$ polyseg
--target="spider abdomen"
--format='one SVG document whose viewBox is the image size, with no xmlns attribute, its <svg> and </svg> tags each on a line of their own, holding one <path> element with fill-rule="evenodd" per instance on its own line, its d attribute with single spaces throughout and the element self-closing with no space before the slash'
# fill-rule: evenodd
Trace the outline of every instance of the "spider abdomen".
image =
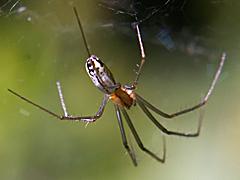
<svg viewBox="0 0 240 180">
<path fill-rule="evenodd" d="M 97 56 L 93 55 L 90 55 L 92 56 L 88 58 L 86 62 L 86 70 L 88 74 L 95 86 L 99 88 L 100 90 L 106 94 L 110 94 L 114 92 L 118 86 L 115 81 L 113 76 L 111 72 L 107 67 Z"/>
</svg>

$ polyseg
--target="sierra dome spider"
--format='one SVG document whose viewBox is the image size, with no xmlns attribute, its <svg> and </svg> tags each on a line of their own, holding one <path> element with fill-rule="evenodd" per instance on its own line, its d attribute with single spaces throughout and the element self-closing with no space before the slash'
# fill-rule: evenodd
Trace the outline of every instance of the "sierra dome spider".
<svg viewBox="0 0 240 180">
<path fill-rule="evenodd" d="M 88 123 L 93 122 L 100 118 L 109 99 L 113 102 L 122 138 L 122 142 L 128 153 L 134 165 L 137 166 L 137 161 L 135 155 L 129 145 L 127 139 L 122 119 L 122 114 L 130 130 L 140 149 L 158 161 L 163 163 L 165 162 L 166 150 L 165 139 L 163 135 L 163 152 L 162 157 L 157 156 L 157 155 L 144 146 L 126 110 L 130 109 L 134 105 L 138 105 L 145 114 L 152 122 L 156 126 L 164 133 L 168 135 L 173 135 L 187 137 L 195 137 L 199 136 L 202 121 L 203 117 L 200 114 L 197 131 L 193 133 L 186 133 L 174 131 L 169 130 L 157 121 L 150 111 L 150 110 L 165 118 L 173 118 L 180 115 L 193 111 L 205 105 L 207 102 L 218 80 L 224 64 L 226 57 L 226 53 L 222 53 L 219 65 L 209 88 L 206 94 L 200 103 L 189 108 L 184 109 L 180 111 L 170 114 L 164 112 L 151 104 L 138 94 L 135 92 L 138 82 L 145 60 L 145 53 L 142 40 L 138 21 L 134 24 L 140 49 L 141 55 L 141 61 L 136 74 L 135 80 L 129 85 L 122 85 L 116 82 L 111 72 L 103 62 L 96 56 L 91 54 L 87 42 L 79 16 L 76 7 L 73 7 L 74 12 L 80 29 L 86 50 L 88 54 L 88 58 L 86 61 L 86 70 L 92 81 L 97 88 L 101 90 L 104 94 L 103 100 L 101 105 L 96 114 L 92 116 L 73 116 L 68 114 L 64 101 L 62 90 L 59 82 L 57 82 L 57 87 L 61 105 L 63 110 L 64 115 L 59 115 L 51 111 L 44 107 L 37 104 L 14 91 L 10 89 L 7 90 L 13 94 L 30 104 L 36 107 L 61 120 L 83 121 Z"/>
</svg>

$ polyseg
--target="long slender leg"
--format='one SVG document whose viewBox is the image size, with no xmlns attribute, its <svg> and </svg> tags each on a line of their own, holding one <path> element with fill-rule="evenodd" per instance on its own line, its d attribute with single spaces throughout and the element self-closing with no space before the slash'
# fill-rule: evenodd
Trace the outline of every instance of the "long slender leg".
<svg viewBox="0 0 240 180">
<path fill-rule="evenodd" d="M 138 23 L 135 23 L 135 25 L 137 36 L 140 49 L 141 55 L 141 61 L 139 65 L 138 66 L 138 71 L 136 72 L 136 76 L 134 81 L 132 85 L 132 88 L 135 88 L 137 86 L 138 82 L 142 69 L 143 66 L 145 62 L 145 57 L 146 57 L 144 49 L 141 35 L 139 25 Z"/>
<path fill-rule="evenodd" d="M 221 57 L 221 59 L 217 70 L 214 76 L 213 81 L 212 81 L 210 86 L 206 94 L 203 99 L 200 103 L 189 108 L 184 109 L 180 111 L 170 114 L 164 112 L 155 107 L 140 96 L 141 95 L 136 94 L 136 96 L 137 100 L 141 101 L 143 104 L 158 114 L 166 118 L 173 118 L 180 115 L 193 111 L 205 105 L 207 102 L 218 80 L 222 70 L 222 68 L 224 64 L 226 57 L 226 53 L 223 53 Z"/>
<path fill-rule="evenodd" d="M 124 108 L 121 108 L 121 110 L 124 116 L 131 131 L 140 149 L 149 155 L 153 158 L 162 163 L 166 162 L 165 161 L 166 153 L 166 147 L 165 136 L 163 136 L 163 153 L 162 157 L 159 157 L 155 154 L 146 148 L 143 144 L 133 124 L 129 116 Z"/>
<path fill-rule="evenodd" d="M 64 117 L 65 115 L 67 118 L 68 115 L 66 107 L 63 96 L 60 83 L 58 80 L 56 83 L 59 96 L 62 109 L 64 113 Z"/>
<path fill-rule="evenodd" d="M 73 116 L 69 115 L 67 116 L 63 115 L 59 115 L 51 111 L 44 107 L 37 104 L 21 95 L 10 89 L 8 89 L 9 92 L 18 97 L 24 101 L 38 108 L 43 111 L 44 111 L 49 114 L 61 120 L 73 120 L 73 121 L 77 120 L 87 122 L 94 122 L 102 116 L 104 109 L 108 101 L 109 97 L 106 95 L 104 95 L 104 97 L 102 101 L 102 103 L 99 109 L 95 115 L 91 116 Z"/>
<path fill-rule="evenodd" d="M 134 165 L 135 166 L 137 166 L 137 162 L 136 157 L 134 153 L 131 149 L 128 144 L 126 135 L 124 127 L 122 120 L 121 114 L 118 106 L 116 105 L 114 105 L 116 113 L 116 115 L 117 117 L 120 130 L 123 144 L 128 153 L 131 158 Z"/>
<path fill-rule="evenodd" d="M 137 105 L 138 103 L 140 107 L 143 111 L 148 117 L 162 132 L 167 134 L 169 135 L 173 135 L 187 137 L 195 137 L 199 136 L 201 128 L 203 117 L 203 113 L 200 113 L 199 121 L 197 131 L 194 133 L 185 133 L 173 131 L 171 131 L 167 129 L 156 120 L 156 119 L 145 106 L 141 101 L 137 101 Z"/>
<path fill-rule="evenodd" d="M 83 39 L 85 48 L 87 52 L 89 58 L 91 55 L 90 50 L 88 45 L 84 31 L 82 25 L 80 18 L 78 14 L 77 8 L 75 7 L 73 7 L 73 10 L 77 20 L 80 31 Z"/>
</svg>

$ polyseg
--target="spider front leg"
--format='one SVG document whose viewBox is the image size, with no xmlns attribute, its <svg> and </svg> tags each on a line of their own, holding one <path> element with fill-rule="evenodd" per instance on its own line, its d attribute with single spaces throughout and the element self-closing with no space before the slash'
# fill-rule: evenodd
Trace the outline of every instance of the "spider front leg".
<svg viewBox="0 0 240 180">
<path fill-rule="evenodd" d="M 66 118 L 68 115 L 66 107 L 63 96 L 60 83 L 58 80 L 56 83 L 59 96 L 62 109 L 63 109 L 64 115 Z"/>
<path fill-rule="evenodd" d="M 57 83 L 57 87 L 60 100 L 61 106 L 63 110 L 64 114 L 64 116 L 61 116 L 61 120 L 79 120 L 87 122 L 93 122 L 100 118 L 102 115 L 104 111 L 104 110 L 109 98 L 109 96 L 105 94 L 103 99 L 102 102 L 102 103 L 98 110 L 96 114 L 92 116 L 83 116 L 85 117 L 80 116 L 76 116 L 68 115 L 67 109 L 65 104 L 61 88 L 60 82 L 58 80 Z"/>
<path fill-rule="evenodd" d="M 131 85 L 130 86 L 128 85 L 124 86 L 128 89 L 132 89 L 131 90 L 135 89 L 138 83 L 139 78 L 144 64 L 145 62 L 145 57 L 146 57 L 143 45 L 141 34 L 139 26 L 139 24 L 140 23 L 137 22 L 133 23 L 134 27 L 136 30 L 137 37 L 140 49 L 141 55 L 141 60 L 140 64 L 137 64 L 138 68 L 137 72 L 136 70 L 136 75 L 135 79 Z"/>
<path fill-rule="evenodd" d="M 92 122 L 94 122 L 101 117 L 104 111 L 104 110 L 109 98 L 107 95 L 104 95 L 104 99 L 103 97 L 102 103 L 99 108 L 96 114 L 92 116 L 71 116 L 73 115 L 61 116 L 60 119 L 63 120 L 73 120 L 73 121 L 77 120 L 89 123 Z"/>
<path fill-rule="evenodd" d="M 49 114 L 61 120 L 70 120 L 75 121 L 77 120 L 87 122 L 94 122 L 101 117 L 104 111 L 104 110 L 109 98 L 107 95 L 104 95 L 104 97 L 102 101 L 102 103 L 99 109 L 95 115 L 91 116 L 74 116 L 68 115 L 66 109 L 62 94 L 62 92 L 60 98 L 62 107 L 64 111 L 64 115 L 59 115 L 56 113 L 51 111 L 46 108 L 35 103 L 29 99 L 25 97 L 10 89 L 8 89 L 9 92 L 26 102 L 32 105 Z M 57 92 L 61 92 L 61 88 L 60 87 L 60 91 Z"/>
</svg>

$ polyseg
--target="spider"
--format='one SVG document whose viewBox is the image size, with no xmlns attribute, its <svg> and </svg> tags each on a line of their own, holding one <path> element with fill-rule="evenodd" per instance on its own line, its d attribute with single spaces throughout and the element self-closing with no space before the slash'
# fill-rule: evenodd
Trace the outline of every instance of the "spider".
<svg viewBox="0 0 240 180">
<path fill-rule="evenodd" d="M 205 105 L 207 102 L 218 80 L 226 58 L 226 52 L 222 53 L 219 65 L 209 88 L 206 94 L 198 104 L 193 106 L 171 114 L 162 111 L 154 106 L 138 94 L 135 91 L 137 87 L 139 79 L 145 60 L 145 52 L 138 22 L 134 23 L 135 28 L 141 55 L 141 59 L 134 81 L 129 85 L 122 85 L 116 82 L 111 72 L 105 64 L 96 56 L 90 53 L 90 51 L 78 13 L 77 8 L 73 6 L 73 10 L 81 33 L 88 57 L 85 64 L 87 73 L 96 87 L 104 94 L 102 102 L 96 114 L 92 116 L 73 116 L 68 114 L 64 100 L 60 82 L 56 82 L 61 105 L 63 111 L 63 115 L 59 115 L 52 111 L 51 111 L 44 107 L 37 104 L 25 97 L 10 89 L 8 91 L 19 98 L 47 113 L 61 120 L 80 121 L 90 123 L 94 122 L 102 116 L 106 105 L 109 100 L 113 102 L 121 134 L 122 142 L 132 161 L 134 166 L 137 166 L 137 160 L 132 148 L 129 145 L 127 139 L 123 122 L 123 116 L 137 144 L 141 150 L 153 158 L 162 163 L 165 163 L 166 151 L 166 147 L 165 136 L 163 136 L 163 153 L 160 157 L 143 145 L 142 141 L 135 128 L 127 112 L 132 106 L 138 105 L 143 112 L 158 129 L 167 135 L 171 135 L 187 137 L 197 137 L 200 133 L 203 116 L 200 113 L 198 124 L 197 131 L 193 133 L 186 133 L 169 130 L 160 123 L 157 120 L 152 114 L 150 110 L 163 117 L 169 119 L 182 115 L 195 110 Z"/>
</svg>

